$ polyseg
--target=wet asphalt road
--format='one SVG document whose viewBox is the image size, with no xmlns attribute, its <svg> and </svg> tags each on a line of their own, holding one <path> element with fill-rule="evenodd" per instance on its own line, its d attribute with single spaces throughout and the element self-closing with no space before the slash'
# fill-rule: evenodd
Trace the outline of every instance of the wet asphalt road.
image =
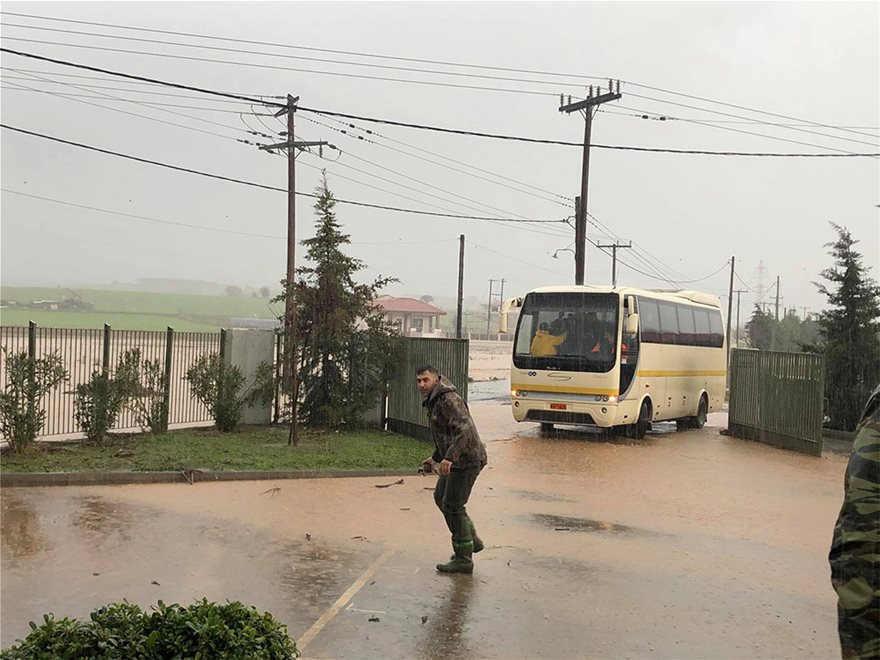
<svg viewBox="0 0 880 660">
<path fill-rule="evenodd" d="M 187 603 L 196 598 L 240 600 L 274 613 L 304 645 L 305 658 L 579 657 L 614 658 L 837 658 L 836 613 L 826 554 L 841 499 L 846 456 L 831 453 L 820 460 L 718 435 L 718 426 L 675 434 L 667 424 L 641 442 L 603 439 L 576 433 L 541 439 L 533 425 L 516 425 L 507 406 L 489 402 L 471 406 L 489 450 L 490 464 L 478 481 L 469 509 L 487 545 L 472 576 L 437 576 L 432 565 L 450 554 L 448 534 L 430 496 L 433 478 L 414 476 L 386 489 L 374 487 L 394 480 L 360 479 L 2 490 L 2 505 L 2 646 L 8 646 L 45 612 L 82 617 L 97 606 L 126 598 L 143 606 L 162 601 Z"/>
</svg>

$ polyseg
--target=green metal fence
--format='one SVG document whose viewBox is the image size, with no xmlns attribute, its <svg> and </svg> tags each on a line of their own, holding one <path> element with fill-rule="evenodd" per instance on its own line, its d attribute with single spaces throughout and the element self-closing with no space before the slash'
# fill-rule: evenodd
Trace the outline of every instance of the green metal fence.
<svg viewBox="0 0 880 660">
<path fill-rule="evenodd" d="M 731 435 L 759 441 L 779 447 L 817 456 L 822 454 L 822 437 L 824 381 L 824 359 L 822 355 L 733 349 L 730 364 L 730 401 L 728 427 Z"/>
<path fill-rule="evenodd" d="M 42 404 L 46 417 L 40 436 L 52 436 L 78 433 L 79 429 L 74 416 L 74 394 L 77 386 L 88 381 L 93 371 L 100 368 L 114 368 L 119 358 L 128 349 L 140 348 L 142 360 L 158 360 L 163 365 L 167 387 L 165 393 L 169 400 L 169 424 L 182 424 L 206 422 L 212 418 L 204 405 L 192 396 L 190 384 L 185 378 L 186 369 L 200 356 L 220 352 L 220 333 L 212 333 L 161 331 L 116 331 L 106 324 L 104 330 L 84 329 L 42 328 L 32 324 L 30 328 L 5 326 L 0 327 L 0 346 L 11 353 L 27 352 L 37 357 L 53 353 L 59 354 L 70 377 L 46 396 Z M 138 426 L 133 411 L 125 409 L 119 417 L 115 426 L 116 430 L 137 430 Z M 0 390 L 5 389 L 7 376 L 3 357 L 0 353 Z"/>
<path fill-rule="evenodd" d="M 416 368 L 429 364 L 434 366 L 457 387 L 460 395 L 467 401 L 468 382 L 469 340 L 422 338 L 401 338 L 402 346 L 397 367 L 389 383 L 387 411 L 387 428 L 392 431 L 428 440 L 431 438 L 427 417 L 422 404 L 422 398 L 416 386 Z"/>
</svg>

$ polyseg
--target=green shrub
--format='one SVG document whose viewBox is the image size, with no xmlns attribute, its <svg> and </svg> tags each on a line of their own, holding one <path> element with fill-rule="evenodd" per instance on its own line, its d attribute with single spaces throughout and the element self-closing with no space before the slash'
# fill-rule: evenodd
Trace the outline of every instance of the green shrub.
<svg viewBox="0 0 880 660">
<path fill-rule="evenodd" d="M 164 433 L 168 430 L 169 404 L 165 397 L 165 392 L 167 381 L 164 366 L 159 360 L 145 360 L 141 363 L 141 352 L 139 347 L 131 350 L 133 355 L 132 359 L 137 368 L 136 372 L 132 374 L 134 381 L 131 395 L 126 405 L 134 414 L 138 425 L 144 430 L 148 430 L 153 433 Z"/>
<path fill-rule="evenodd" d="M 0 432 L 9 443 L 11 450 L 16 453 L 20 453 L 33 443 L 43 426 L 46 414 L 41 405 L 41 399 L 59 384 L 69 377 L 58 354 L 45 355 L 38 359 L 30 357 L 27 352 L 13 353 L 4 348 L 6 379 L 4 390 L 0 395 Z"/>
<path fill-rule="evenodd" d="M 201 356 L 188 368 L 185 378 L 190 382 L 193 395 L 205 405 L 215 422 L 217 429 L 222 432 L 232 432 L 241 418 L 242 400 L 239 394 L 245 380 L 239 368 L 224 361 L 217 353 Z"/>
<path fill-rule="evenodd" d="M 56 620 L 52 614 L 44 615 L 44 622 L 38 626 L 32 622 L 30 635 L 17 645 L 0 653 L 1 660 L 29 660 L 39 658 L 126 658 L 150 660 L 168 658 L 239 658 L 275 660 L 297 658 L 299 654 L 284 625 L 278 622 L 268 613 L 261 613 L 236 601 L 221 606 L 204 599 L 186 608 L 176 604 L 166 605 L 161 601 L 148 612 L 126 602 L 109 605 L 92 612 L 89 621 L 82 622 L 67 618 Z"/>
<path fill-rule="evenodd" d="M 77 423 L 86 436 L 86 443 L 96 445 L 103 443 L 107 433 L 115 424 L 119 415 L 134 393 L 138 384 L 139 352 L 131 349 L 121 356 L 114 374 L 99 367 L 92 373 L 88 381 L 75 386 L 74 413 Z"/>
</svg>

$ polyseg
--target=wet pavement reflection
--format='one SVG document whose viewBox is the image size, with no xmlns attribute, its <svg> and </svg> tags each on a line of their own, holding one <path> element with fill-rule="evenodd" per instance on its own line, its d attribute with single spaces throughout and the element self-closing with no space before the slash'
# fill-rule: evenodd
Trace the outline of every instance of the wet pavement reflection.
<svg viewBox="0 0 880 660">
<path fill-rule="evenodd" d="M 82 618 L 96 607 L 125 598 L 146 608 L 157 601 L 189 603 L 198 598 L 240 600 L 277 615 L 297 640 L 319 620 L 325 621 L 303 651 L 307 658 L 653 657 L 692 658 L 833 657 L 837 652 L 835 606 L 825 556 L 840 502 L 846 456 L 807 457 L 718 435 L 718 427 L 682 432 L 661 428 L 641 442 L 570 431 L 544 438 L 533 425 L 516 425 L 507 406 L 489 402 L 471 406 L 489 450 L 490 464 L 479 478 L 469 508 L 487 545 L 472 576 L 439 576 L 432 567 L 450 555 L 450 540 L 431 496 L 433 477 L 408 476 L 402 484 L 379 490 L 371 478 L 1 490 L 2 524 L 0 642 L 6 648 L 45 612 Z"/>
</svg>

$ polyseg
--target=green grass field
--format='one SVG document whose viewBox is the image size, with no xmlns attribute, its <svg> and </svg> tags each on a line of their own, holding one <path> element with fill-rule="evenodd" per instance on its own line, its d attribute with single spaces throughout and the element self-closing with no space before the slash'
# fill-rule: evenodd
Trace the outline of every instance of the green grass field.
<svg viewBox="0 0 880 660">
<path fill-rule="evenodd" d="M 287 429 L 283 427 L 245 427 L 237 432 L 226 434 L 206 429 L 188 429 L 157 435 L 136 435 L 115 437 L 108 447 L 87 447 L 77 443 L 38 443 L 34 449 L 23 455 L 4 455 L 0 461 L 0 471 L 11 472 L 164 471 L 175 471 L 187 469 L 226 470 L 305 470 L 412 469 L 413 475 L 432 449 L 425 443 L 411 438 L 378 431 L 339 432 L 303 429 L 300 446 L 293 448 L 287 446 Z"/>
<path fill-rule="evenodd" d="M 161 330 L 169 326 L 179 331 L 217 331 L 233 317 L 245 317 L 267 319 L 278 318 L 273 309 L 281 310 L 280 304 L 271 305 L 268 299 L 243 296 L 220 296 L 76 289 L 76 293 L 86 302 L 95 306 L 93 311 L 56 311 L 7 308 L 0 310 L 0 324 L 8 326 L 26 326 L 31 319 L 40 326 L 60 328 L 101 328 L 105 322 L 120 330 Z M 39 300 L 60 300 L 71 294 L 70 290 L 62 288 L 1 287 L 0 295 L 3 299 L 23 303 Z"/>
</svg>

